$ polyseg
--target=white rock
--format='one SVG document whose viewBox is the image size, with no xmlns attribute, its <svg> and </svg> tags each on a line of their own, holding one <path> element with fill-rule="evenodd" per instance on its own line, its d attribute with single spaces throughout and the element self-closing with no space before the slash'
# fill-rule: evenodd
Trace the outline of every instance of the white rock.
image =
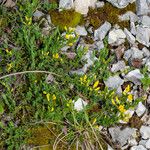
<svg viewBox="0 0 150 150">
<path fill-rule="evenodd" d="M 132 44 L 136 43 L 135 42 L 135 37 L 131 34 L 132 33 L 127 30 L 129 29 L 124 28 L 124 32 L 126 35 L 128 41 Z"/>
<path fill-rule="evenodd" d="M 114 150 L 109 144 L 107 150 Z"/>
<path fill-rule="evenodd" d="M 150 27 L 150 17 L 148 16 L 143 16 L 141 20 L 143 27 Z"/>
<path fill-rule="evenodd" d="M 142 51 L 135 47 L 131 47 L 132 55 L 132 59 L 142 59 L 143 57 L 143 51 Z"/>
<path fill-rule="evenodd" d="M 95 4 L 97 0 L 75 0 L 74 4 L 75 8 L 75 11 L 85 15 L 88 13 L 89 7 L 95 7 Z"/>
<path fill-rule="evenodd" d="M 123 58 L 127 61 L 131 58 L 132 54 L 133 54 L 131 49 L 130 49 L 126 51 L 125 50 Z"/>
<path fill-rule="evenodd" d="M 137 28 L 136 40 L 142 44 L 147 46 L 148 48 L 150 45 L 150 41 L 149 43 L 150 39 L 150 29 L 148 28 L 146 28 L 139 26 Z"/>
<path fill-rule="evenodd" d="M 143 74 L 142 75 L 139 69 L 136 69 L 131 71 L 124 77 L 127 79 L 137 85 L 141 85 L 141 83 L 140 79 L 142 79 L 144 77 Z"/>
<path fill-rule="evenodd" d="M 148 150 L 142 145 L 137 145 L 139 146 L 134 146 L 129 149 L 131 150 Z"/>
<path fill-rule="evenodd" d="M 136 133 L 136 129 L 132 128 L 128 128 L 128 127 L 122 130 L 121 131 L 120 127 L 112 127 L 108 129 L 113 141 L 116 142 L 122 146 L 124 146 L 126 143 L 127 145 L 127 143 L 129 139 L 133 139 L 137 136 Z"/>
<path fill-rule="evenodd" d="M 148 5 L 147 0 L 136 0 L 137 10 L 137 15 L 144 15 L 149 13 L 150 11 Z"/>
<path fill-rule="evenodd" d="M 132 139 L 128 141 L 129 145 L 132 146 L 136 146 L 138 144 L 136 140 L 137 139 Z"/>
<path fill-rule="evenodd" d="M 133 35 L 136 35 L 137 31 L 136 27 L 134 22 L 130 22 L 130 29 L 132 30 L 130 30 Z"/>
<path fill-rule="evenodd" d="M 146 109 L 146 107 L 141 103 L 143 102 L 139 102 L 138 107 L 137 105 L 136 111 L 135 111 L 138 116 L 140 117 L 145 113 Z"/>
<path fill-rule="evenodd" d="M 104 80 L 104 82 L 107 87 L 111 89 L 117 89 L 123 84 L 124 80 L 122 79 L 117 75 L 109 77 L 105 82 Z"/>
<path fill-rule="evenodd" d="M 150 51 L 145 47 L 141 50 L 143 51 L 143 55 L 146 57 L 150 57 Z"/>
<path fill-rule="evenodd" d="M 126 66 L 124 61 L 118 61 L 117 63 L 112 65 L 111 72 L 123 71 L 124 70 Z"/>
<path fill-rule="evenodd" d="M 139 145 L 144 145 L 142 146 L 146 147 L 146 142 L 149 140 L 141 140 L 140 142 L 139 140 Z"/>
<path fill-rule="evenodd" d="M 111 24 L 110 23 L 106 21 L 103 25 L 101 25 L 96 31 L 95 29 L 94 36 L 95 41 L 96 40 L 100 40 L 100 41 L 104 39 L 108 32 L 111 28 Z"/>
<path fill-rule="evenodd" d="M 100 50 L 104 48 L 105 47 L 103 41 L 98 41 L 97 43 L 96 41 L 96 46 L 98 50 Z"/>
<path fill-rule="evenodd" d="M 131 11 L 129 11 L 124 14 L 119 16 L 119 18 L 121 21 L 125 21 L 136 22 L 138 21 L 138 16 L 134 13 Z"/>
<path fill-rule="evenodd" d="M 77 26 L 75 30 L 76 33 L 81 36 L 86 36 L 87 34 L 87 32 L 84 26 Z"/>
<path fill-rule="evenodd" d="M 150 137 L 150 126 L 142 126 L 140 129 L 140 133 L 142 137 L 142 139 L 149 139 Z"/>
<path fill-rule="evenodd" d="M 150 73 L 150 60 L 149 58 L 145 65 Z"/>
<path fill-rule="evenodd" d="M 113 29 L 113 30 L 109 32 L 108 38 L 108 42 L 109 44 L 113 44 L 113 43 L 117 42 L 117 40 L 126 38 L 126 36 L 124 32 L 122 31 L 124 30 L 118 29 Z"/>
<path fill-rule="evenodd" d="M 74 5 L 73 0 L 60 0 L 59 3 L 59 10 L 66 9 L 70 9 L 74 7 Z"/>
<path fill-rule="evenodd" d="M 105 3 L 102 1 L 103 2 L 97 1 L 95 5 L 96 5 L 96 8 L 100 8 L 104 6 Z"/>
<path fill-rule="evenodd" d="M 149 149 L 150 149 L 150 138 L 146 143 L 146 148 Z"/>
<path fill-rule="evenodd" d="M 120 1 L 116 0 L 106 0 L 116 7 L 121 8 L 123 8 L 127 6 L 128 4 L 133 2 L 133 0 L 118 0 Z"/>
<path fill-rule="evenodd" d="M 88 103 L 83 100 L 84 99 L 79 98 L 78 100 L 74 102 L 74 107 L 77 111 L 81 111 Z"/>
</svg>

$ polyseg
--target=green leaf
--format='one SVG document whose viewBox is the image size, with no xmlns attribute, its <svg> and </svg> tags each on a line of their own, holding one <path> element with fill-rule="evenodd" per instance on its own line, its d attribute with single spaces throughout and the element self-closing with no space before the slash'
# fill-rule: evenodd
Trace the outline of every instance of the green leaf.
<svg viewBox="0 0 150 150">
<path fill-rule="evenodd" d="M 3 114 L 4 110 L 2 103 L 0 103 L 0 114 Z"/>
</svg>

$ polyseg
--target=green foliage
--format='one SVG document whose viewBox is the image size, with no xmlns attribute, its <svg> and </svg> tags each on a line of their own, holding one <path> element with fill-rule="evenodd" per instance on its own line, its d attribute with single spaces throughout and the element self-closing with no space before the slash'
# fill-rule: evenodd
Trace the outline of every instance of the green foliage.
<svg viewBox="0 0 150 150">
<path fill-rule="evenodd" d="M 147 71 L 148 68 L 146 67 L 144 68 L 143 68 L 142 72 L 144 76 L 145 77 L 141 79 L 141 81 L 145 90 L 150 87 L 150 77 L 148 73 L 148 69 Z"/>
</svg>

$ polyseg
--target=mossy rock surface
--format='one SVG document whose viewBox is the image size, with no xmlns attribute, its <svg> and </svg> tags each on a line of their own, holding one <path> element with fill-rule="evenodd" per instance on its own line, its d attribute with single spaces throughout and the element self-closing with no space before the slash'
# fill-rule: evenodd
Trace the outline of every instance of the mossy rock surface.
<svg viewBox="0 0 150 150">
<path fill-rule="evenodd" d="M 64 10 L 60 12 L 57 10 L 53 10 L 49 12 L 51 17 L 52 23 L 56 26 L 57 26 L 62 30 L 64 30 L 65 25 L 67 28 L 70 27 L 76 27 L 80 22 L 82 18 L 82 15 L 80 13 L 76 12 L 73 10 Z"/>
</svg>

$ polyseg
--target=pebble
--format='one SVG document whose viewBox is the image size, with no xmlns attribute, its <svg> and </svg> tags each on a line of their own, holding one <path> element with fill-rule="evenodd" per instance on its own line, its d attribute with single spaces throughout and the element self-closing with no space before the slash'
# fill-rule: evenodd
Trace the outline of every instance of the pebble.
<svg viewBox="0 0 150 150">
<path fill-rule="evenodd" d="M 146 143 L 146 148 L 149 149 L 150 149 L 150 138 Z"/>
<path fill-rule="evenodd" d="M 68 9 L 74 8 L 73 7 L 74 5 L 73 0 L 60 0 L 59 3 L 59 10 Z"/>
<path fill-rule="evenodd" d="M 141 22 L 143 27 L 147 27 L 150 28 L 150 17 L 148 16 L 142 16 Z"/>
<path fill-rule="evenodd" d="M 111 24 L 110 23 L 106 21 L 103 25 L 101 25 L 98 29 L 94 31 L 94 40 L 100 40 L 100 41 L 104 39 L 108 32 L 111 28 Z"/>
<path fill-rule="evenodd" d="M 76 111 L 80 111 L 89 103 L 86 102 L 81 98 L 78 99 L 78 100 L 74 102 L 74 109 L 78 110 Z"/>
<path fill-rule="evenodd" d="M 130 31 L 126 28 L 124 28 L 124 32 L 126 35 L 127 39 L 129 43 L 134 44 L 135 42 L 135 37 L 131 34 L 133 33 L 129 32 Z"/>
<path fill-rule="evenodd" d="M 35 21 L 38 21 L 43 15 L 44 17 L 44 13 L 38 10 L 36 10 L 33 15 Z"/>
<path fill-rule="evenodd" d="M 131 150 L 148 150 L 142 145 L 137 145 L 139 146 L 134 146 L 129 149 Z"/>
<path fill-rule="evenodd" d="M 135 111 L 138 116 L 140 117 L 145 113 L 146 109 L 146 107 L 141 103 L 143 102 L 139 102 L 139 103 Z"/>
<path fill-rule="evenodd" d="M 76 33 L 80 36 L 87 36 L 87 32 L 84 26 L 77 26 L 75 30 Z"/>
<path fill-rule="evenodd" d="M 150 137 L 150 126 L 142 126 L 140 129 L 140 133 L 142 137 L 142 139 L 149 139 Z"/>
<path fill-rule="evenodd" d="M 116 73 L 114 72 L 121 71 L 125 70 L 125 68 L 126 66 L 124 61 L 118 61 L 117 63 L 112 65 L 111 72 Z"/>
</svg>

